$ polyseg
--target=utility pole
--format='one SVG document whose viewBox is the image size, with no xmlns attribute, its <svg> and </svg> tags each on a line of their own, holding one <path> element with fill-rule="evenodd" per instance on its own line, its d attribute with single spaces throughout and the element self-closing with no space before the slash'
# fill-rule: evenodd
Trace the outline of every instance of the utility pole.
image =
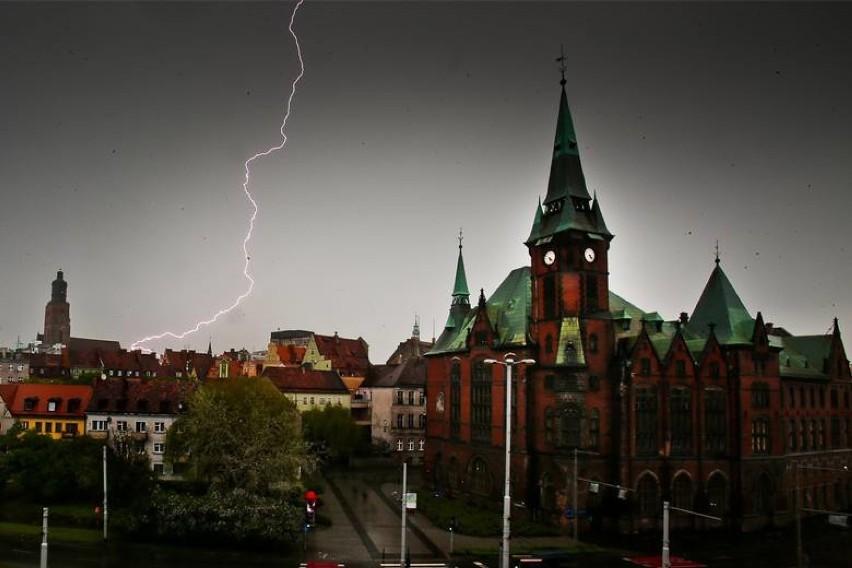
<svg viewBox="0 0 852 568">
<path fill-rule="evenodd" d="M 108 537 L 108 500 L 107 495 L 108 491 L 107 470 L 107 448 L 105 444 L 103 448 L 103 540 L 106 541 Z"/>
<path fill-rule="evenodd" d="M 48 546 L 48 517 L 49 511 L 46 506 L 43 510 L 43 518 L 42 537 L 40 561 L 40 568 L 47 568 Z"/>
<path fill-rule="evenodd" d="M 407 462 L 403 461 L 403 473 L 401 499 L 401 538 L 400 561 L 400 568 L 405 567 L 406 533 L 406 514 L 407 476 Z"/>
</svg>

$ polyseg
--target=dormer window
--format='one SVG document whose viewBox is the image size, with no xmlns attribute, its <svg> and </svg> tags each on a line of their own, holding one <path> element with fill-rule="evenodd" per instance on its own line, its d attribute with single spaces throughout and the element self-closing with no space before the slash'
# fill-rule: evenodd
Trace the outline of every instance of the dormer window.
<svg viewBox="0 0 852 568">
<path fill-rule="evenodd" d="M 137 402 L 137 411 L 140 412 L 147 412 L 148 410 L 148 400 L 146 399 L 139 399 Z"/>
<path fill-rule="evenodd" d="M 70 398 L 67 404 L 67 412 L 71 413 L 79 411 L 81 404 L 81 399 L 77 398 Z"/>
<path fill-rule="evenodd" d="M 57 398 L 52 398 L 48 400 L 47 408 L 48 412 L 57 412 L 59 408 L 61 401 L 61 399 Z"/>
<path fill-rule="evenodd" d="M 33 411 L 38 403 L 38 397 L 29 397 L 24 400 L 24 411 Z"/>
</svg>

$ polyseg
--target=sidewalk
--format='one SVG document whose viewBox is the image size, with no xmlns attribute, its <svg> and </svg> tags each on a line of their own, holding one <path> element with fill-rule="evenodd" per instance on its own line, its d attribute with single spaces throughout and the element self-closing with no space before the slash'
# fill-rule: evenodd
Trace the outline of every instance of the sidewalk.
<svg viewBox="0 0 852 568">
<path fill-rule="evenodd" d="M 401 555 L 402 530 L 401 525 L 401 504 L 398 500 L 402 482 L 378 483 L 378 479 L 362 479 L 357 473 L 350 476 L 325 477 L 327 489 L 321 496 L 321 506 L 318 512 L 332 521 L 332 527 L 318 527 L 307 535 L 305 551 L 306 560 L 377 566 L 381 562 L 399 564 L 401 557 L 414 563 L 448 563 L 462 556 L 497 556 L 500 552 L 502 535 L 497 534 L 492 537 L 477 537 L 461 534 L 450 534 L 448 530 L 433 525 L 424 515 L 406 514 L 406 556 Z M 567 536 L 522 538 L 514 538 L 510 544 L 512 552 L 523 550 L 570 550 L 574 542 Z"/>
</svg>

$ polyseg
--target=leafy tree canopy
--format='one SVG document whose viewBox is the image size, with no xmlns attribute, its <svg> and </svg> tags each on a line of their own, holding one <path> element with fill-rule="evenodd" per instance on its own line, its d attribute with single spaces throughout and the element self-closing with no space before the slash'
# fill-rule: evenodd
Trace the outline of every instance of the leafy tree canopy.
<svg viewBox="0 0 852 568">
<path fill-rule="evenodd" d="M 328 405 L 321 409 L 315 408 L 303 413 L 304 434 L 306 441 L 321 455 L 335 461 L 345 460 L 353 454 L 363 450 L 364 440 L 361 430 L 353 418 L 349 409 L 338 406 Z"/>
<path fill-rule="evenodd" d="M 188 477 L 211 484 L 212 489 L 228 491 L 239 489 L 256 494 L 265 494 L 274 489 L 284 490 L 292 488 L 297 482 L 300 468 L 305 464 L 306 454 L 302 437 L 300 416 L 293 403 L 285 397 L 265 378 L 242 378 L 218 380 L 196 391 L 190 400 L 188 412 L 174 423 L 168 433 L 166 458 L 175 463 L 186 463 Z"/>
</svg>

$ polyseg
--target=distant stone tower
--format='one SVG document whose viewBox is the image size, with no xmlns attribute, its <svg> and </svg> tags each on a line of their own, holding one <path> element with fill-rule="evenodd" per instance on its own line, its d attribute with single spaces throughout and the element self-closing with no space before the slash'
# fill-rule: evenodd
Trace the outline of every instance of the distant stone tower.
<svg viewBox="0 0 852 568">
<path fill-rule="evenodd" d="M 60 343 L 67 346 L 70 342 L 70 306 L 67 300 L 67 283 L 63 278 L 63 271 L 59 270 L 55 279 L 52 283 L 51 300 L 46 304 L 43 342 L 47 347 Z"/>
</svg>

